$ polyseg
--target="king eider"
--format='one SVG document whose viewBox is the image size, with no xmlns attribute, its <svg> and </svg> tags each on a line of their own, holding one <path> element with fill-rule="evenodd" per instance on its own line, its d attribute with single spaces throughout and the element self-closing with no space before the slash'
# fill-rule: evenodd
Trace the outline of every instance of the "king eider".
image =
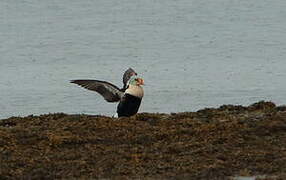
<svg viewBox="0 0 286 180">
<path fill-rule="evenodd" d="M 144 85 L 144 80 L 141 78 L 137 77 L 137 73 L 131 68 L 127 69 L 129 70 L 126 70 L 123 76 L 123 88 L 121 89 L 111 83 L 105 81 L 95 80 L 91 80 L 87 79 L 83 80 L 71 80 L 70 82 L 76 84 L 89 90 L 95 91 L 101 95 L 102 95 L 104 99 L 108 102 L 116 102 L 120 101 L 117 107 L 117 114 L 113 117 L 121 117 L 123 116 L 128 117 L 136 114 L 137 113 L 141 103 L 142 97 L 143 99 L 144 93 L 143 89 L 140 85 Z"/>
</svg>

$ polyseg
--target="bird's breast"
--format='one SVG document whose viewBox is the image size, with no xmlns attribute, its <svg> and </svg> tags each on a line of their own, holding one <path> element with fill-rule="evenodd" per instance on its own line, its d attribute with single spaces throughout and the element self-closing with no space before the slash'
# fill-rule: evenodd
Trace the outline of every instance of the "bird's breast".
<svg viewBox="0 0 286 180">
<path fill-rule="evenodd" d="M 129 85 L 128 89 L 126 89 L 125 93 L 135 96 L 139 98 L 143 98 L 144 94 L 143 88 L 140 86 Z"/>
</svg>

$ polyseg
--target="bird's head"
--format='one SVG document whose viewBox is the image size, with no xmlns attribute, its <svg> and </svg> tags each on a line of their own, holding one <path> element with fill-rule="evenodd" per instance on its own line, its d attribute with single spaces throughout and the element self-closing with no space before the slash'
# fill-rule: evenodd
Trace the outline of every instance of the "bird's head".
<svg viewBox="0 0 286 180">
<path fill-rule="evenodd" d="M 143 79 L 136 76 L 132 76 L 129 81 L 129 85 L 140 86 L 140 85 L 144 85 L 144 80 Z"/>
</svg>

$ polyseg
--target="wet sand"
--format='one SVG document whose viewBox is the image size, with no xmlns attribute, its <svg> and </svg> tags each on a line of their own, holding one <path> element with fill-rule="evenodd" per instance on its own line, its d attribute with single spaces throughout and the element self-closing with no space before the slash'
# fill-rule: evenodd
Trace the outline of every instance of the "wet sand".
<svg viewBox="0 0 286 180">
<path fill-rule="evenodd" d="M 133 117 L 116 119 L 104 116 L 84 115 L 70 115 L 61 113 L 36 116 L 20 117 L 12 117 L 0 121 L 0 179 L 14 179 L 18 178 L 31 179 L 78 178 L 82 179 L 99 178 L 126 179 L 132 178 L 155 179 L 230 179 L 235 176 L 246 176 L 265 175 L 275 179 L 286 179 L 286 173 L 286 106 L 277 106 L 271 102 L 258 102 L 247 107 L 241 106 L 225 105 L 218 108 L 209 108 L 200 110 L 196 112 L 188 112 L 167 114 L 151 113 L 140 113 Z"/>
</svg>

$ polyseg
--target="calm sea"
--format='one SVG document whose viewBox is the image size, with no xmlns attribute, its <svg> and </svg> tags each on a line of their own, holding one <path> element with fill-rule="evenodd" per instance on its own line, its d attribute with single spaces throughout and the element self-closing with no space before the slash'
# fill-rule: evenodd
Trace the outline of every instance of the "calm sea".
<svg viewBox="0 0 286 180">
<path fill-rule="evenodd" d="M 111 115 L 115 112 L 116 104 L 106 103 L 102 97 L 96 93 L 85 90 L 69 83 L 70 79 L 80 79 L 84 78 L 106 80 L 122 87 L 122 74 L 129 67 L 134 68 L 145 81 L 145 96 L 139 112 L 172 112 L 193 111 L 207 107 L 217 107 L 223 104 L 238 104 L 247 105 L 262 100 L 269 100 L 279 104 L 286 104 L 286 0 L 280 0 L 146 0 L 142 1 L 126 0 L 87 0 L 83 1 L 73 0 L 50 1 L 22 0 L 15 1 L 7 0 L 0 0 L 0 118 L 57 112 Z"/>
</svg>

